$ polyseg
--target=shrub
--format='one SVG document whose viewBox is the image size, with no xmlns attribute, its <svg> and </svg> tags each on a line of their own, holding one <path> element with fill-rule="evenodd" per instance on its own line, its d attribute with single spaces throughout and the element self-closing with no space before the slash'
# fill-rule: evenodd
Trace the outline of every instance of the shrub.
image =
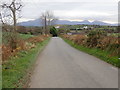
<svg viewBox="0 0 120 90">
<path fill-rule="evenodd" d="M 58 32 L 55 27 L 51 27 L 53 28 L 50 28 L 50 34 L 54 35 L 52 36 L 55 37 L 53 36 L 58 36 Z"/>
<path fill-rule="evenodd" d="M 3 61 L 7 59 L 11 56 L 12 52 L 11 51 L 12 49 L 8 46 L 2 45 L 2 59 Z"/>
<path fill-rule="evenodd" d="M 62 35 L 62 37 L 63 37 L 74 42 L 76 44 L 85 46 L 91 48 L 96 48 L 106 51 L 110 53 L 110 56 L 118 56 L 119 54 L 120 46 L 119 42 L 120 38 L 119 38 L 112 36 L 107 36 L 106 32 L 100 31 L 90 31 L 88 35 L 87 36 L 85 35 Z"/>
<path fill-rule="evenodd" d="M 92 30 L 92 32 L 91 30 L 87 36 L 88 37 L 87 40 L 86 45 L 89 47 L 96 47 L 100 42 L 99 38 L 100 39 L 105 37 L 106 36 L 108 36 L 106 35 L 108 34 L 103 31 L 97 30 Z"/>
<path fill-rule="evenodd" d="M 17 45 L 15 49 L 12 48 L 10 44 L 2 45 L 2 59 L 3 61 L 7 60 L 12 56 L 16 56 L 17 54 L 17 52 L 24 50 L 28 50 L 32 48 L 35 48 L 37 43 L 41 42 L 47 38 L 48 37 L 50 36 L 48 35 L 41 35 L 33 37 L 27 39 L 27 40 L 20 39 L 20 38 L 16 40 L 16 43 Z M 10 43 L 12 43 L 11 41 Z"/>
<path fill-rule="evenodd" d="M 79 45 L 85 45 L 86 43 L 87 37 L 84 35 L 77 35 L 75 38 L 74 42 Z"/>
</svg>

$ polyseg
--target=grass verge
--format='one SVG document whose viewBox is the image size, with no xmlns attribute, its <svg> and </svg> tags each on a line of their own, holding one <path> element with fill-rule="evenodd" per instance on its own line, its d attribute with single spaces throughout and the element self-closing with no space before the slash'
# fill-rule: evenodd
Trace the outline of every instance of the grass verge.
<svg viewBox="0 0 120 90">
<path fill-rule="evenodd" d="M 117 67 L 120 67 L 120 65 L 118 61 L 119 61 L 118 56 L 110 56 L 110 53 L 105 51 L 99 50 L 101 49 L 94 48 L 90 48 L 83 46 L 75 44 L 73 44 L 75 43 L 67 39 L 63 38 L 63 40 L 73 47 L 79 50 L 87 53 L 101 59 L 101 60 L 105 60 L 104 61 L 113 65 Z"/>
<path fill-rule="evenodd" d="M 50 38 L 42 42 L 37 44 L 36 48 L 34 48 L 28 51 L 22 51 L 18 53 L 18 57 L 12 57 L 11 60 L 10 60 L 3 65 L 2 68 L 2 77 L 3 75 L 2 80 L 3 80 L 2 83 L 2 88 L 23 88 L 29 78 L 30 75 L 28 73 L 31 69 L 36 60 L 37 57 L 40 51 L 42 51 L 42 50 L 45 46 L 49 42 Z"/>
<path fill-rule="evenodd" d="M 34 35 L 28 34 L 19 34 L 19 36 L 23 39 L 27 39 L 33 37 L 34 37 Z"/>
</svg>

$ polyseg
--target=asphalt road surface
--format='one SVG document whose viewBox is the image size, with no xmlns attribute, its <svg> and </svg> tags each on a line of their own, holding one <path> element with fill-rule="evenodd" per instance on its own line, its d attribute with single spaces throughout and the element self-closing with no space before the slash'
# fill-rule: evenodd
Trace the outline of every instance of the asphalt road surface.
<svg viewBox="0 0 120 90">
<path fill-rule="evenodd" d="M 33 75 L 32 75 L 30 84 L 30 88 L 117 88 L 118 86 L 118 69 L 115 67 L 95 57 L 85 53 L 77 50 L 72 47 L 66 43 L 60 38 L 59 37 L 55 37 L 51 39 L 49 43 L 45 48 L 40 54 L 37 61 L 35 66 L 35 70 L 33 71 Z"/>
</svg>

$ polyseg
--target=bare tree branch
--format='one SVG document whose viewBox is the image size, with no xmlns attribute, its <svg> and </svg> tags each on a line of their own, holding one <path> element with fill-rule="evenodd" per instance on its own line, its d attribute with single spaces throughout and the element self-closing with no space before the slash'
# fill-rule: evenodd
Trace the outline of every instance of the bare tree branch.
<svg viewBox="0 0 120 90">
<path fill-rule="evenodd" d="M 4 21 L 6 20 L 2 20 L 6 17 L 11 17 L 13 19 L 14 31 L 16 31 L 17 18 L 16 13 L 16 12 L 20 12 L 22 7 L 21 0 L 19 0 L 19 3 L 18 0 L 11 0 L 13 1 L 8 4 L 7 3 L 3 3 L 1 6 L 3 10 L 6 9 L 7 9 L 8 12 L 8 10 L 12 12 L 9 14 L 7 12 L 7 15 L 4 10 L 4 13 L 3 14 L 6 14 L 5 16 L 0 18 L 3 18 L 1 19 L 3 24 L 4 23 L 6 23 Z M 2 15 L 2 13 L 0 14 Z"/>
<path fill-rule="evenodd" d="M 49 11 L 45 11 L 47 12 L 42 13 L 41 17 L 40 17 L 42 20 L 41 24 L 42 23 L 44 27 L 44 32 L 47 34 L 49 34 L 50 26 L 55 24 L 55 23 L 57 19 L 54 15 L 53 12 Z"/>
</svg>

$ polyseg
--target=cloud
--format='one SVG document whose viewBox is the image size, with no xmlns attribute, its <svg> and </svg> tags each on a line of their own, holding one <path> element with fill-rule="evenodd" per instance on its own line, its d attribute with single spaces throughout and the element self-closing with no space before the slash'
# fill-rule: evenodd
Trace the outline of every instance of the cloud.
<svg viewBox="0 0 120 90">
<path fill-rule="evenodd" d="M 35 1 L 31 0 L 23 0 L 21 1 L 30 2 L 118 2 L 120 0 L 33 0 Z"/>
<path fill-rule="evenodd" d="M 33 20 L 35 19 L 25 18 L 20 18 L 19 17 L 18 22 L 23 22 L 24 20 L 24 22 L 32 20 Z"/>
<path fill-rule="evenodd" d="M 32 18 L 36 19 L 40 17 L 41 13 L 47 10 L 50 10 L 54 12 L 55 16 L 59 17 L 61 19 L 70 19 L 68 20 L 77 19 L 91 19 L 100 20 L 115 21 L 113 22 L 117 21 L 117 17 L 118 13 L 117 14 L 118 3 L 117 5 L 118 0 L 58 0 L 60 1 L 52 0 L 51 1 L 45 0 L 21 0 L 23 1 L 25 5 L 22 11 L 22 14 L 23 18 Z"/>
</svg>

